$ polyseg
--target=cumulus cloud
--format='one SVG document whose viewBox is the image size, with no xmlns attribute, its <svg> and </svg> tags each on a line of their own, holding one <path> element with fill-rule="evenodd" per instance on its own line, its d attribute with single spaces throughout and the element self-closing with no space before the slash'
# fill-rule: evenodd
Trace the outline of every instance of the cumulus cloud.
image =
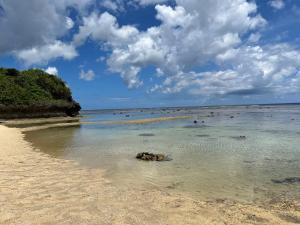
<svg viewBox="0 0 300 225">
<path fill-rule="evenodd" d="M 100 2 L 100 5 L 105 8 L 111 11 L 116 12 L 123 11 L 125 10 L 125 6 L 126 4 L 124 0 L 104 0 Z"/>
<path fill-rule="evenodd" d="M 260 29 L 266 25 L 267 21 L 258 13 L 255 1 L 241 0 L 175 0 L 170 5 L 167 0 L 104 0 L 97 3 L 113 12 L 120 11 L 130 4 L 144 6 L 152 4 L 156 12 L 156 18 L 160 23 L 145 30 L 141 31 L 134 25 L 120 25 L 116 17 L 107 12 L 94 11 L 89 14 L 84 9 L 95 0 L 27 0 L 32 4 L 20 2 L 16 0 L 0 0 L 0 53 L 13 52 L 17 57 L 28 65 L 46 63 L 55 58 L 72 59 L 77 56 L 76 48 L 90 40 L 100 45 L 102 50 L 107 51 L 106 62 L 110 71 L 121 76 L 129 88 L 140 87 L 143 83 L 140 74 L 143 69 L 150 66 L 155 68 L 156 74 L 164 82 L 155 84 L 151 91 L 159 91 L 165 93 L 174 93 L 183 92 L 194 95 L 256 95 L 264 93 L 285 93 L 299 91 L 300 75 L 298 70 L 300 63 L 300 51 L 289 43 L 266 44 L 262 45 Z M 74 7 L 79 13 L 81 22 L 77 32 L 70 43 L 65 43 L 59 40 L 71 29 L 76 31 L 78 26 L 69 16 L 68 7 Z M 82 70 L 80 74 L 80 79 L 87 80 L 93 80 L 96 74 L 91 70 L 86 71 Z M 281 9 L 285 6 L 283 0 L 270 0 L 269 4 L 276 9 Z M 26 13 L 24 21 L 18 19 L 22 12 Z"/>
<path fill-rule="evenodd" d="M 83 25 L 79 27 L 79 33 L 74 36 L 74 44 L 78 45 L 82 44 L 89 38 L 95 41 L 100 41 L 106 42 L 113 46 L 118 46 L 116 45 L 127 43 L 132 40 L 131 38 L 139 33 L 139 32 L 135 27 L 131 26 L 124 26 L 120 27 L 117 22 L 117 18 L 106 12 L 99 15 L 93 12 L 90 16 L 83 18 Z"/>
<path fill-rule="evenodd" d="M 287 93 L 299 91 L 299 86 L 294 85 L 299 81 L 299 75 L 298 68 L 300 64 L 300 52 L 286 44 L 276 44 L 278 45 L 254 46 L 243 46 L 220 55 L 218 56 L 219 63 L 225 70 L 204 72 L 198 73 L 194 72 L 182 73 L 167 78 L 164 83 L 153 88 L 151 91 L 160 90 L 166 93 L 175 93 L 184 91 L 191 94 L 207 96 L 212 95 L 257 95 L 265 93 Z"/>
<path fill-rule="evenodd" d="M 38 47 L 34 47 L 29 49 L 18 51 L 15 52 L 16 57 L 22 61 L 27 65 L 40 64 L 47 64 L 51 59 L 56 58 L 62 58 L 68 60 L 75 58 L 78 54 L 74 46 L 66 44 L 60 41 L 56 41 L 52 43 Z"/>
<path fill-rule="evenodd" d="M 36 0 L 29 0 L 25 1 L 13 0 L 0 0 L 0 5 L 2 10 L 0 22 L 0 54 L 3 53 L 31 48 L 43 45 L 48 44 L 65 35 L 68 31 L 74 25 L 72 20 L 68 16 L 68 8 L 72 7 L 77 9 L 79 11 L 84 9 L 92 0 L 42 0 L 44 1 Z"/>
<path fill-rule="evenodd" d="M 269 3 L 270 6 L 277 10 L 283 9 L 285 6 L 285 4 L 283 0 L 270 0 Z"/>
<path fill-rule="evenodd" d="M 79 77 L 81 80 L 90 81 L 94 80 L 95 76 L 95 74 L 93 70 L 89 70 L 87 71 L 81 70 Z"/>
<path fill-rule="evenodd" d="M 45 71 L 45 72 L 52 75 L 56 75 L 57 76 L 58 75 L 58 71 L 56 67 L 49 67 L 43 71 Z"/>
<path fill-rule="evenodd" d="M 299 73 L 297 69 L 300 64 L 300 51 L 294 47 L 288 44 L 265 45 L 261 46 L 257 44 L 261 36 L 259 29 L 268 23 L 257 13 L 257 7 L 254 2 L 243 0 L 218 0 L 214 1 L 194 0 L 176 0 L 176 6 L 160 5 L 155 5 L 156 18 L 162 22 L 159 26 L 151 27 L 145 31 L 139 31 L 135 26 L 120 26 L 115 17 L 108 13 L 94 14 L 85 18 L 79 32 L 74 39 L 74 43 L 82 43 L 88 38 L 103 44 L 110 53 L 107 60 L 110 71 L 120 74 L 130 88 L 137 87 L 143 84 L 139 76 L 142 69 L 153 65 L 156 69 L 157 73 L 164 81 L 154 86 L 150 91 L 160 91 L 167 94 L 183 92 L 193 95 L 209 96 L 214 95 L 258 95 L 264 93 L 285 93 L 299 91 Z M 212 69 L 205 71 L 206 65 L 214 65 Z"/>
<path fill-rule="evenodd" d="M 157 12 L 156 18 L 162 22 L 160 26 L 152 27 L 143 32 L 138 30 L 133 26 L 119 26 L 115 17 L 108 13 L 98 15 L 94 13 L 91 16 L 84 18 L 84 22 L 74 39 L 74 43 L 82 43 L 88 38 L 102 43 L 112 51 L 107 61 L 110 70 L 120 74 L 129 87 L 139 87 L 142 83 L 139 77 L 139 73 L 143 68 L 151 65 L 156 67 L 160 74 L 170 77 L 175 77 L 181 74 L 191 74 L 194 67 L 204 66 L 208 63 L 215 61 L 217 56 L 241 44 L 241 40 L 243 35 L 265 25 L 266 21 L 257 13 L 257 9 L 255 3 L 244 0 L 225 1 L 218 0 L 214 1 L 196 0 L 185 1 L 181 0 L 176 0 L 177 5 L 173 7 L 165 5 L 156 5 L 155 8 Z"/>
</svg>

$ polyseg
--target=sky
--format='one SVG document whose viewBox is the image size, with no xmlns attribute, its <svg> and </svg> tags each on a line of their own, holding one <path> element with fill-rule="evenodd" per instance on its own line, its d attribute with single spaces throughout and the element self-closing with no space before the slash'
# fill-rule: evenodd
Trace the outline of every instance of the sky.
<svg viewBox="0 0 300 225">
<path fill-rule="evenodd" d="M 12 67 L 22 70 L 33 68 L 40 68 L 63 79 L 71 89 L 74 97 L 85 109 L 151 107 L 242 104 L 285 103 L 300 102 L 300 0 L 114 0 L 0 0 L 0 67 Z"/>
</svg>

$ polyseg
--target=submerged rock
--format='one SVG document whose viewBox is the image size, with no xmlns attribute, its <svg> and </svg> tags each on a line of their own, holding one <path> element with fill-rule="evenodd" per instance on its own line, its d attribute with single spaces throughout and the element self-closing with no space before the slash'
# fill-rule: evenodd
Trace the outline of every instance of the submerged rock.
<svg viewBox="0 0 300 225">
<path fill-rule="evenodd" d="M 136 155 L 136 158 L 141 160 L 148 161 L 169 161 L 170 159 L 170 158 L 163 154 L 155 154 L 147 152 L 141 152 Z"/>
<path fill-rule="evenodd" d="M 156 135 L 152 133 L 141 133 L 143 134 L 139 134 L 139 136 L 146 137 L 152 137 Z"/>
<path fill-rule="evenodd" d="M 246 138 L 246 136 L 231 136 L 232 139 L 239 140 L 245 140 Z"/>
<path fill-rule="evenodd" d="M 198 137 L 210 137 L 210 135 L 204 134 L 201 134 L 197 135 L 194 136 Z"/>
<path fill-rule="evenodd" d="M 271 180 L 273 183 L 280 184 L 289 184 L 300 183 L 300 177 L 290 177 L 280 180 L 273 179 Z"/>
</svg>

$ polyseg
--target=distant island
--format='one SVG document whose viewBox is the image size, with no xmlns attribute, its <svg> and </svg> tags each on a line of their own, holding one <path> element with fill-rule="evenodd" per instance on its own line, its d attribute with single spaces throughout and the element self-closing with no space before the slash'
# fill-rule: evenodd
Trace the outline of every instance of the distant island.
<svg viewBox="0 0 300 225">
<path fill-rule="evenodd" d="M 70 90 L 65 83 L 65 82 L 58 77 L 54 75 L 49 74 L 42 70 L 38 69 L 32 69 L 21 71 L 10 68 L 0 68 L 0 118 L 4 119 L 25 118 L 51 117 L 64 116 L 69 116 L 73 117 L 78 115 L 81 107 L 73 98 Z"/>
</svg>

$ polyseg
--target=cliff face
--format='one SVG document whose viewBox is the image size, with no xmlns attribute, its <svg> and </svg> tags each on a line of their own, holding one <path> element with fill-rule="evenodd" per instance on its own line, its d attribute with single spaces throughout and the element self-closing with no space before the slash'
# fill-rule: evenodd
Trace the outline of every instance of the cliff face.
<svg viewBox="0 0 300 225">
<path fill-rule="evenodd" d="M 48 74 L 42 70 L 34 69 L 24 71 L 20 71 L 13 69 L 8 69 L 0 68 L 0 118 L 24 118 L 41 117 L 64 116 L 74 116 L 78 115 L 81 108 L 79 104 L 73 100 L 70 90 L 62 80 L 56 76 Z"/>
</svg>

